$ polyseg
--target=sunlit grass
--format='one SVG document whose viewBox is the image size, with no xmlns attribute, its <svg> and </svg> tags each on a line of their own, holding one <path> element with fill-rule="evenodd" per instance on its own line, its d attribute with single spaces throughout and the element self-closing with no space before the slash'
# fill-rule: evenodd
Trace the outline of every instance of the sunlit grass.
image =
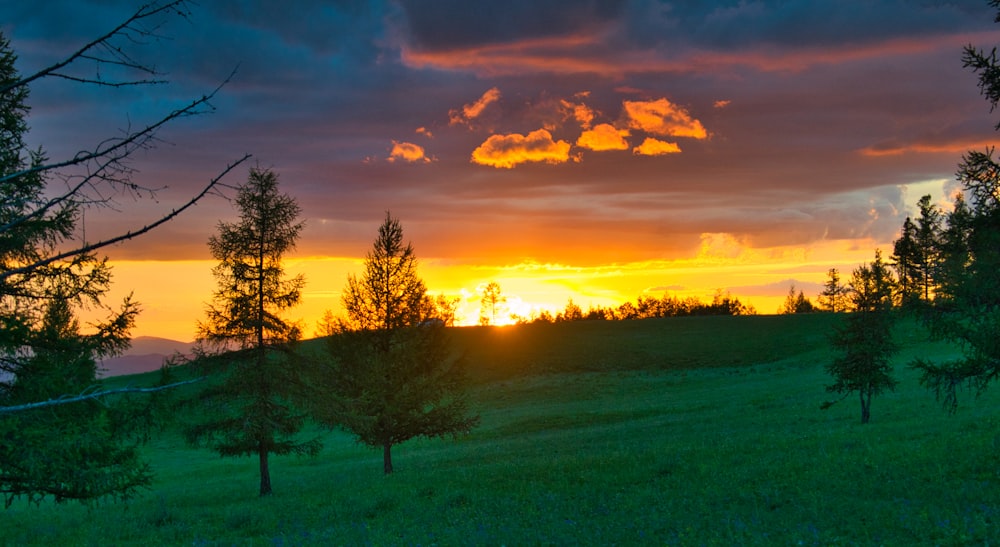
<svg viewBox="0 0 1000 547">
<path fill-rule="evenodd" d="M 900 388 L 873 401 L 872 424 L 861 426 L 859 404 L 853 397 L 820 411 L 829 377 L 822 371 L 830 350 L 821 333 L 831 318 L 731 318 L 553 325 L 538 330 L 472 329 L 456 332 L 473 372 L 473 397 L 483 422 L 470 436 L 458 440 L 412 441 L 395 450 L 396 474 L 382 476 L 381 454 L 358 445 L 346 434 L 321 432 L 327 445 L 319 458 L 273 458 L 274 496 L 256 498 L 256 459 L 220 459 L 209 451 L 188 448 L 171 432 L 146 447 L 158 475 L 152 491 L 126 505 L 13 507 L 7 510 L 2 537 L 7 544 L 365 545 L 570 544 L 745 545 L 982 544 L 1000 541 L 1000 472 L 995 455 L 1000 447 L 1000 395 L 994 389 L 981 398 L 965 397 L 957 414 L 951 417 L 917 384 L 914 372 L 897 365 Z M 953 355 L 953 349 L 901 331 L 905 348 L 898 363 L 916 356 Z"/>
</svg>

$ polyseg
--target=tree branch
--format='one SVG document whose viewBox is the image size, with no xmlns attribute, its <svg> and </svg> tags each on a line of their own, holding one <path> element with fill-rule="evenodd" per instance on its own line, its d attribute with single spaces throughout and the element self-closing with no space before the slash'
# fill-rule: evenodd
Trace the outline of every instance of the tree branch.
<svg viewBox="0 0 1000 547">
<path fill-rule="evenodd" d="M 127 393 L 150 393 L 157 392 L 199 382 L 205 379 L 205 376 L 156 387 L 150 387 L 146 388 L 129 386 L 122 388 L 86 393 L 71 397 L 65 396 L 44 401 L 19 405 L 7 406 L 0 407 L 0 414 L 12 413 L 22 411 L 45 407 L 74 403 L 106 396 Z"/>
<path fill-rule="evenodd" d="M 155 2 L 144 4 L 130 17 L 110 31 L 86 44 L 69 56 L 31 75 L 0 87 L 0 95 L 6 94 L 9 90 L 26 85 L 36 80 L 49 76 L 55 76 L 92 84 L 117 86 L 128 85 L 139 85 L 156 82 L 144 80 L 129 82 L 108 82 L 93 78 L 71 78 L 57 72 L 80 59 L 91 60 L 101 64 L 117 64 L 155 75 L 157 70 L 134 61 L 120 49 L 107 44 L 110 40 L 120 35 L 136 34 L 140 36 L 154 36 L 153 30 L 137 28 L 133 25 L 163 12 L 173 12 L 186 17 L 187 10 L 183 8 L 190 0 L 174 0 L 158 7 Z M 88 55 L 88 52 L 103 45 L 110 53 L 112 58 Z"/>
<path fill-rule="evenodd" d="M 196 195 L 183 205 L 154 222 L 134 231 L 129 231 L 118 236 L 103 240 L 51 256 L 17 268 L 11 268 L 0 273 L 0 283 L 15 275 L 26 274 L 53 263 L 64 259 L 89 253 L 98 249 L 140 236 L 169 221 L 187 209 L 194 205 L 220 183 L 221 179 L 233 169 L 251 157 L 251 154 L 245 154 L 242 158 L 230 164 Z"/>
</svg>

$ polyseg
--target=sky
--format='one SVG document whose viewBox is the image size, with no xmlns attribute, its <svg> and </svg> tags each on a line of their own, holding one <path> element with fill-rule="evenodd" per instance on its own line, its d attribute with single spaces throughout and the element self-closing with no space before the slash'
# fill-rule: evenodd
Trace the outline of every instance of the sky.
<svg viewBox="0 0 1000 547">
<path fill-rule="evenodd" d="M 340 295 L 349 273 L 358 273 L 387 210 L 400 219 L 430 293 L 461 298 L 460 320 L 476 323 L 482 287 L 496 280 L 514 313 L 562 310 L 569 298 L 585 309 L 663 293 L 708 300 L 721 288 L 764 313 L 775 313 L 792 284 L 815 299 L 830 267 L 848 273 L 890 245 L 924 193 L 946 207 L 962 153 L 994 144 L 996 119 L 960 58 L 967 44 L 991 50 L 1000 40 L 994 12 L 985 1 L 819 0 L 704 2 L 581 0 L 474 2 L 463 0 L 294 1 L 212 0 L 191 6 L 190 17 L 164 20 L 160 41 L 129 46 L 167 75 L 170 84 L 139 89 L 92 88 L 49 79 L 32 86 L 29 142 L 56 158 L 69 156 L 207 94 L 235 72 L 215 97 L 213 113 L 175 121 L 161 132 L 159 146 L 134 156 L 135 181 L 159 189 L 154 200 L 117 196 L 115 208 L 92 212 L 86 219 L 88 239 L 138 226 L 171 210 L 245 152 L 254 157 L 224 180 L 235 185 L 245 180 L 250 164 L 275 170 L 284 191 L 298 199 L 306 225 L 287 270 L 307 276 L 302 305 L 289 314 L 303 321 L 307 336 L 325 309 L 342 314 Z M 141 238 L 106 250 L 116 271 L 112 301 L 132 291 L 144 309 L 134 333 L 191 340 L 214 286 L 207 242 L 220 222 L 238 217 L 230 202 L 211 196 L 178 219 Z M 12 41 L 23 74 L 49 65 L 126 18 L 139 4 L 123 0 L 52 0 L 41 10 L 32 2 L 0 0 L 0 31 Z"/>
</svg>

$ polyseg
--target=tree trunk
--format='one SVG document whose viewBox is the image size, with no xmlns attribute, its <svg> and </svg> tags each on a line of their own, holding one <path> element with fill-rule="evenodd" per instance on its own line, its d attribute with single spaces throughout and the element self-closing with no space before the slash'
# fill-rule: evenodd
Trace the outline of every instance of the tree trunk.
<svg viewBox="0 0 1000 547">
<path fill-rule="evenodd" d="M 393 470 L 391 454 L 391 443 L 385 443 L 383 447 L 384 465 L 384 472 L 386 475 L 391 474 Z"/>
<path fill-rule="evenodd" d="M 269 470 L 268 457 L 269 453 L 262 445 L 258 450 L 260 474 L 260 496 L 266 496 L 271 494 L 272 490 Z"/>
<path fill-rule="evenodd" d="M 865 424 L 869 423 L 870 419 L 871 393 L 864 390 L 859 390 L 860 397 L 861 403 L 861 423 Z"/>
</svg>

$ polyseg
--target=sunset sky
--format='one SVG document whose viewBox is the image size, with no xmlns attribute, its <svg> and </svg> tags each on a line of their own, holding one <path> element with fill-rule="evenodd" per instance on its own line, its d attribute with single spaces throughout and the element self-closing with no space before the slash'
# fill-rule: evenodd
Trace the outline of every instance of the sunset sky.
<svg viewBox="0 0 1000 547">
<path fill-rule="evenodd" d="M 215 88 L 236 68 L 236 74 L 215 99 L 216 113 L 172 123 L 155 150 L 135 156 L 136 181 L 161 189 L 155 201 L 119 197 L 117 209 L 87 215 L 87 239 L 141 225 L 181 203 L 236 158 L 251 152 L 251 164 L 273 169 L 302 207 L 306 228 L 287 269 L 308 277 L 302 305 L 290 315 L 304 321 L 308 336 L 325 308 L 341 313 L 340 294 L 348 273 L 357 272 L 387 209 L 401 220 L 430 293 L 462 297 L 464 320 L 477 321 L 481 286 L 496 280 L 518 313 L 562 309 L 569 297 L 582 307 L 618 304 L 644 294 L 710 297 L 721 288 L 765 313 L 775 313 L 792 283 L 814 299 L 829 267 L 838 267 L 846 276 L 879 247 L 889 253 L 900 226 L 921 195 L 929 193 L 942 204 L 956 188 L 953 175 L 962 152 L 994 143 L 996 120 L 961 60 L 962 46 L 995 47 L 1000 39 L 991 8 L 982 0 L 944 2 L 887 0 L 687 2 L 573 0 L 482 2 L 463 0 L 297 1 L 211 0 L 194 6 L 190 20 L 172 19 L 159 31 L 170 39 L 137 51 L 169 74 L 169 86 L 111 91 L 49 80 L 32 87 L 29 142 L 57 158 L 87 149 L 131 124 L 136 127 Z M 106 250 L 116 267 L 115 299 L 131 290 L 144 306 L 134 333 L 190 340 L 214 286 L 207 240 L 219 221 L 237 217 L 230 203 L 215 197 L 150 235 Z M 0 27 L 18 53 L 22 74 L 49 65 L 126 18 L 139 3 L 120 0 L 56 0 L 45 4 L 0 0 Z M 246 179 L 248 164 L 225 179 L 234 185 Z"/>
</svg>

